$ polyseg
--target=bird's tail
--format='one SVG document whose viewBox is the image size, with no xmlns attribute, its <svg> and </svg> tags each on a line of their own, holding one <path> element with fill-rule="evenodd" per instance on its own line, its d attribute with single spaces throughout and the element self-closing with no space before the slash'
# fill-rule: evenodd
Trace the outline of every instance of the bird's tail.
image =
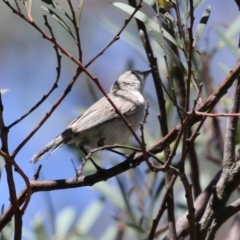
<svg viewBox="0 0 240 240">
<path fill-rule="evenodd" d="M 45 146 L 38 152 L 33 156 L 30 162 L 32 163 L 36 163 L 40 158 L 48 152 L 50 151 L 50 153 L 51 153 L 61 147 L 65 144 L 69 142 L 71 139 L 71 135 L 69 135 L 66 133 L 70 131 L 65 130 L 64 132 L 59 135 Z"/>
</svg>

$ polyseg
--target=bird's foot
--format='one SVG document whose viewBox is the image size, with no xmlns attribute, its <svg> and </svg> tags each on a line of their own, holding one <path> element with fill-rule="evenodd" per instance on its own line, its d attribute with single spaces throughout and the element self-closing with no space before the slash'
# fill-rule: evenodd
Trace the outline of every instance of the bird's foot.
<svg viewBox="0 0 240 240">
<path fill-rule="evenodd" d="M 136 155 L 136 151 L 133 152 L 129 155 L 125 155 L 127 161 L 129 161 L 129 164 L 131 168 L 135 168 L 136 166 L 136 165 L 133 160 L 135 155 Z"/>
</svg>

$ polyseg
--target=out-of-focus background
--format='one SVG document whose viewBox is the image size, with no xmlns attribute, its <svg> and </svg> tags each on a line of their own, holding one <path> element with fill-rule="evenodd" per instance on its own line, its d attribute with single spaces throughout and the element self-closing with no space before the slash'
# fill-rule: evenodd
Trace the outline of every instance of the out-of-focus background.
<svg viewBox="0 0 240 240">
<path fill-rule="evenodd" d="M 1 0 L 0 5 L 0 88 L 10 90 L 2 95 L 4 107 L 4 116 L 5 124 L 8 125 L 28 111 L 48 90 L 52 85 L 56 76 L 56 57 L 52 44 L 42 38 L 40 34 L 16 15 Z M 24 223 L 24 239 L 31 239 L 33 226 L 38 221 L 49 222 L 48 231 L 52 233 L 57 230 L 61 232 L 61 223 L 57 223 L 61 211 L 66 211 L 71 215 L 76 215 L 74 219 L 75 223 L 98 199 L 104 200 L 104 206 L 99 214 L 100 218 L 88 232 L 93 239 L 97 239 L 108 228 L 113 216 L 117 215 L 114 202 L 123 201 L 118 198 L 118 189 L 115 179 L 111 179 L 106 182 L 99 183 L 94 186 L 67 190 L 38 193 L 34 194 L 23 219 Z M 35 172 L 38 164 L 34 165 L 29 163 L 32 156 L 42 147 L 58 134 L 75 118 L 82 113 L 89 106 L 102 96 L 98 89 L 85 74 L 81 74 L 71 92 L 44 125 L 24 147 L 17 156 L 16 160 L 31 180 Z M 108 92 L 112 84 L 122 73 L 130 68 L 143 70 L 149 67 L 137 30 L 134 18 L 121 36 L 112 46 L 89 67 L 89 71 L 98 78 L 104 88 Z M 101 0 L 86 0 L 84 6 L 80 29 L 80 34 L 83 53 L 83 60 L 85 64 L 95 56 L 113 37 L 129 15 L 112 5 L 111 1 Z M 212 49 L 220 40 L 214 29 L 217 28 L 222 31 L 237 19 L 239 14 L 238 9 L 234 1 L 217 0 L 206 0 L 196 11 L 195 28 L 198 23 L 204 10 L 208 5 L 212 5 L 212 14 L 198 46 L 199 51 Z M 29 134 L 64 91 L 75 72 L 77 66 L 67 58 L 63 56 L 61 77 L 57 88 L 54 92 L 42 105 L 19 124 L 12 128 L 9 137 L 9 152 L 13 151 L 24 138 Z M 72 178 L 76 175 L 71 162 L 71 158 L 78 164 L 78 156 L 72 148 L 64 146 L 53 154 L 41 160 L 42 168 L 39 179 L 63 179 Z M 224 64 L 230 69 L 235 65 L 236 57 L 228 48 L 223 47 L 217 53 L 211 63 L 211 72 L 216 86 L 227 75 L 219 65 Z M 155 139 L 158 132 L 156 97 L 151 76 L 149 75 L 144 95 L 150 102 L 150 115 L 145 129 L 150 134 L 150 138 Z M 76 56 L 77 49 L 72 39 L 62 27 L 49 17 L 49 21 L 53 27 L 56 38 L 72 55 Z M 105 152 L 97 156 L 105 161 L 96 163 L 106 168 L 124 159 L 118 156 Z M 7 207 L 9 203 L 9 195 L 6 182 L 6 176 L 3 169 L 0 184 L 1 193 L 0 204 Z M 48 32 L 42 16 L 44 12 L 40 10 L 41 2 L 36 0 L 33 4 L 33 17 L 37 24 Z M 201 181 L 203 188 L 215 172 L 214 164 L 205 161 L 204 164 L 210 164 L 206 171 L 206 176 Z M 161 51 L 156 42 L 152 42 L 160 67 L 165 77 L 165 69 Z M 18 194 L 24 187 L 24 183 L 17 173 L 15 177 Z M 154 17 L 156 13 L 145 4 L 143 10 L 150 16 Z M 105 199 L 109 192 L 116 196 L 114 200 Z M 64 0 L 58 2 L 63 6 L 67 6 Z M 75 7 L 79 6 L 77 1 L 73 1 Z"/>
</svg>

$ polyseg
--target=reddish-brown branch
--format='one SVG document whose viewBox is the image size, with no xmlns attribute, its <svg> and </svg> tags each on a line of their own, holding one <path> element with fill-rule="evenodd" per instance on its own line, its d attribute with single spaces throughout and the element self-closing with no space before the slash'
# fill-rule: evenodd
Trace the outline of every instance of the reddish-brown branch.
<svg viewBox="0 0 240 240">
<path fill-rule="evenodd" d="M 13 174 L 12 165 L 10 161 L 7 160 L 11 157 L 9 157 L 8 146 L 8 130 L 5 125 L 4 123 L 3 114 L 3 106 L 2 102 L 1 93 L 0 94 L 0 136 L 2 144 L 1 150 L 6 156 L 5 160 L 5 164 L 7 179 L 9 192 L 11 205 L 12 205 L 14 214 L 15 215 L 14 222 L 15 229 L 14 230 L 14 240 L 21 240 L 22 232 L 22 211 L 20 210 L 20 206 L 17 198 L 15 184 Z"/>
<path fill-rule="evenodd" d="M 59 53 L 58 49 L 55 44 L 56 42 L 56 38 L 55 40 L 54 34 L 50 25 L 49 24 L 47 19 L 45 15 L 44 17 L 45 21 L 45 24 L 48 28 L 51 34 L 52 38 L 54 42 L 54 47 L 56 55 L 57 61 L 57 65 L 56 69 L 57 73 L 56 78 L 50 90 L 45 94 L 44 95 L 29 111 L 18 119 L 16 120 L 7 127 L 9 129 L 21 121 L 36 109 L 47 99 L 50 95 L 58 86 L 58 82 L 60 77 L 61 71 L 61 56 Z"/>
<path fill-rule="evenodd" d="M 28 23 L 33 26 L 36 30 L 40 32 L 44 38 L 53 43 L 57 47 L 59 48 L 61 52 L 75 63 L 77 64 L 79 68 L 77 72 L 71 82 L 66 89 L 64 93 L 58 100 L 54 106 L 52 108 L 49 113 L 46 114 L 46 115 L 35 129 L 24 139 L 14 151 L 12 154 L 13 159 L 22 148 L 36 132 L 48 118 L 61 102 L 70 91 L 77 78 L 81 72 L 82 71 L 84 71 L 97 86 L 102 93 L 107 99 L 113 107 L 116 112 L 120 117 L 129 129 L 134 137 L 141 146 L 141 141 L 126 119 L 108 96 L 96 77 L 95 77 L 84 67 L 80 61 L 75 58 L 68 52 L 58 43 L 51 37 L 44 32 L 36 25 L 36 23 L 31 21 L 26 17 L 22 14 L 18 13 L 10 4 L 8 1 L 4 0 L 8 7 L 12 9 L 14 14 L 16 14 L 23 19 Z M 120 32 L 120 34 L 141 7 L 142 0 L 139 3 L 136 7 L 134 11 L 131 15 L 125 22 L 125 23 Z M 50 114 L 49 116 L 47 115 Z"/>
<path fill-rule="evenodd" d="M 81 44 L 80 37 L 79 28 L 79 24 L 78 24 L 75 12 L 73 8 L 72 2 L 68 0 L 69 7 L 71 11 L 72 15 L 72 19 L 71 20 L 74 27 L 76 38 L 77 38 L 76 43 L 78 49 L 79 61 L 82 62 L 82 53 Z"/>
<path fill-rule="evenodd" d="M 209 113 L 197 111 L 194 111 L 193 113 L 200 116 L 213 117 L 211 118 L 222 117 L 240 117 L 240 113 Z"/>
<path fill-rule="evenodd" d="M 156 216 L 153 220 L 153 221 L 150 232 L 148 238 L 148 240 L 152 240 L 154 239 L 158 224 L 161 218 L 163 213 L 166 209 L 167 207 L 167 203 L 170 192 L 171 194 L 172 188 L 177 178 L 177 175 L 173 175 L 171 179 L 166 187 L 166 191 L 161 202 L 158 212 Z"/>
</svg>

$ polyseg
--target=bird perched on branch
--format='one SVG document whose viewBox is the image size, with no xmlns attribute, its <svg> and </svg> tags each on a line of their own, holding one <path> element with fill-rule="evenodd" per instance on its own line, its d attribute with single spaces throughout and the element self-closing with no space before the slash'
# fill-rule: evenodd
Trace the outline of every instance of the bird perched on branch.
<svg viewBox="0 0 240 240">
<path fill-rule="evenodd" d="M 63 146 L 65 144 L 75 144 L 81 148 L 86 147 L 95 148 L 104 145 L 108 145 L 117 143 L 121 143 L 131 136 L 131 132 L 120 116 L 116 112 L 114 108 L 105 96 L 103 97 L 86 110 L 86 112 L 70 123 L 67 128 L 32 157 L 31 162 L 36 163 L 43 155 L 49 151 L 52 152 Z M 142 94 L 146 78 L 151 71 L 151 69 L 144 71 L 137 71 L 139 70 L 128 71 L 121 75 L 111 88 L 108 96 L 114 104 L 130 124 L 135 132 L 139 126 L 139 122 L 143 120 L 145 108 L 145 101 Z"/>
</svg>

